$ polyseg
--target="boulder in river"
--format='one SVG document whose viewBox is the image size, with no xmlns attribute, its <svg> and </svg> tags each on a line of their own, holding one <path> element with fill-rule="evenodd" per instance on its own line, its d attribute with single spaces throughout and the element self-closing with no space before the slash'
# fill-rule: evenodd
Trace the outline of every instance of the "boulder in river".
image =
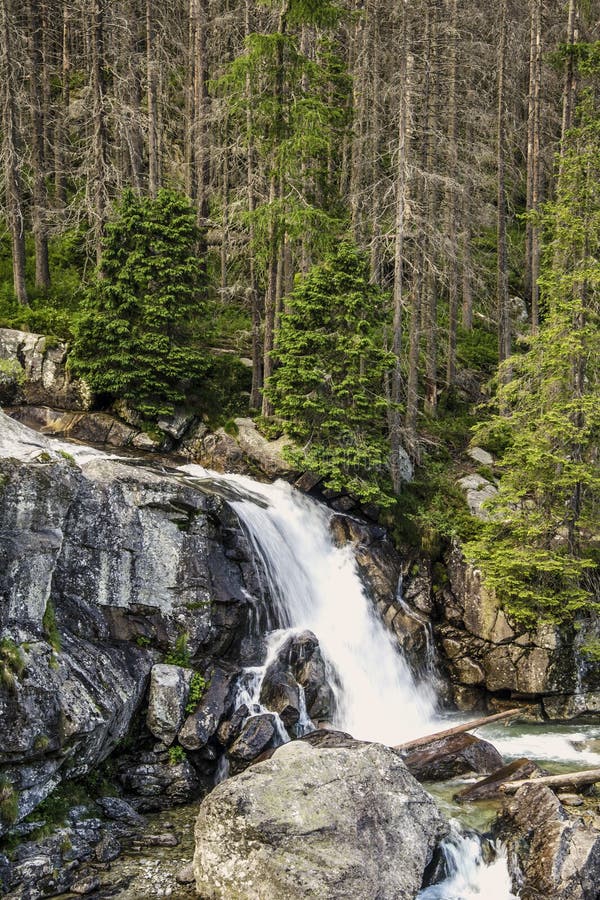
<svg viewBox="0 0 600 900">
<path fill-rule="evenodd" d="M 271 758 L 218 785 L 202 802 L 196 825 L 194 867 L 197 891 L 201 896 L 215 900 L 298 900 L 310 897 L 316 900 L 372 900 L 376 884 L 378 900 L 413 900 L 422 884 L 423 872 L 447 826 L 436 805 L 407 770 L 397 752 L 381 745 L 356 743 L 354 747 L 315 748 L 305 741 L 295 741 L 278 748 Z"/>
<path fill-rule="evenodd" d="M 403 757 L 408 770 L 420 781 L 441 781 L 470 772 L 491 773 L 503 766 L 503 759 L 493 745 L 468 733 L 460 733 L 443 738 L 404 753 Z"/>
<path fill-rule="evenodd" d="M 600 833 L 581 819 L 570 815 L 550 788 L 533 782 L 519 789 L 514 797 L 506 801 L 496 832 L 506 845 L 512 870 L 518 869 L 521 875 L 520 897 L 525 898 L 547 898 L 553 900 L 598 900 L 600 881 Z"/>
</svg>

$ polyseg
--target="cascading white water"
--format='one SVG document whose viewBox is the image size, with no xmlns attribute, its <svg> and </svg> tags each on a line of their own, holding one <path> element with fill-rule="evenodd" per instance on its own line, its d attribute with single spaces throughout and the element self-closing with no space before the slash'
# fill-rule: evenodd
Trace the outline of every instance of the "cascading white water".
<svg viewBox="0 0 600 900">
<path fill-rule="evenodd" d="M 502 847 L 494 848 L 495 858 L 489 864 L 484 860 L 481 841 L 477 835 L 463 832 L 458 823 L 451 821 L 451 833 L 441 846 L 448 875 L 442 882 L 422 890 L 419 894 L 417 900 L 475 900 L 480 897 L 489 900 L 517 900 L 516 894 L 512 893 L 511 882 L 505 853 Z"/>
<path fill-rule="evenodd" d="M 242 476 L 226 476 L 227 483 L 260 498 L 263 504 L 240 499 L 232 502 L 260 561 L 267 587 L 275 607 L 274 627 L 313 630 L 319 641 L 323 655 L 333 672 L 332 684 L 336 698 L 335 725 L 361 739 L 376 740 L 392 745 L 425 733 L 431 727 L 434 711 L 434 691 L 426 684 L 417 684 L 388 631 L 374 612 L 358 573 L 351 549 L 335 546 L 329 527 L 330 511 L 281 482 L 260 484 Z M 206 475 L 199 467 L 185 466 L 186 473 Z"/>
<path fill-rule="evenodd" d="M 230 501 L 245 527 L 275 609 L 267 649 L 267 657 L 262 666 L 246 670 L 238 697 L 255 715 L 263 710 L 258 699 L 264 673 L 290 630 L 311 630 L 317 636 L 325 660 L 331 670 L 331 682 L 336 698 L 335 725 L 361 739 L 378 741 L 393 745 L 435 729 L 435 695 L 427 680 L 417 684 L 392 637 L 376 614 L 361 581 L 351 549 L 336 547 L 329 527 L 330 511 L 296 491 L 285 483 L 261 484 L 243 476 L 219 476 L 192 465 L 182 467 L 186 474 L 225 482 L 234 493 Z M 485 895 L 491 900 L 514 900 L 507 865 L 501 850 L 489 867 L 483 860 L 481 843 L 476 835 L 464 835 L 457 824 L 443 847 L 449 874 L 443 883 L 427 889 L 419 896 L 426 900 L 468 900 Z M 424 661 L 425 673 L 432 667 Z"/>
</svg>

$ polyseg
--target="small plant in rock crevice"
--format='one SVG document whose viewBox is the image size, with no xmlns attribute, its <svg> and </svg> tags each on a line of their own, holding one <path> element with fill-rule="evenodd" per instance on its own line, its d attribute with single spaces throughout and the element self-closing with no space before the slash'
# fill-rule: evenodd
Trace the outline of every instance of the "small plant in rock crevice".
<svg viewBox="0 0 600 900">
<path fill-rule="evenodd" d="M 0 681 L 4 686 L 10 690 L 14 689 L 17 678 L 21 677 L 25 669 L 25 660 L 22 649 L 10 638 L 6 637 L 0 640 Z"/>
<path fill-rule="evenodd" d="M 168 664 L 180 666 L 184 668 L 189 668 L 191 658 L 188 646 L 188 633 L 184 631 L 177 638 L 174 645 L 165 656 L 164 662 Z"/>
<path fill-rule="evenodd" d="M 61 649 L 61 639 L 56 620 L 54 607 L 52 601 L 48 599 L 42 622 L 43 629 L 47 640 L 50 645 L 55 652 L 59 653 Z"/>
<path fill-rule="evenodd" d="M 18 794 L 10 781 L 3 776 L 0 780 L 0 821 L 5 825 L 11 825 L 15 823 L 18 815 Z"/>
<path fill-rule="evenodd" d="M 187 703 L 185 709 L 188 714 L 193 713 L 196 709 L 206 690 L 208 683 L 206 679 L 198 672 L 194 672 L 191 679 Z"/>
<path fill-rule="evenodd" d="M 170 747 L 168 751 L 169 760 L 169 764 L 174 766 L 180 764 L 186 760 L 186 755 L 184 750 L 180 745 L 176 745 Z"/>
</svg>

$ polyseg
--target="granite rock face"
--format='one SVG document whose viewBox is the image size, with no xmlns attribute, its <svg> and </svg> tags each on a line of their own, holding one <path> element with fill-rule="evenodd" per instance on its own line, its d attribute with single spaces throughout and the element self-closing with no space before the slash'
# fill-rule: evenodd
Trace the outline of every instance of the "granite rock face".
<svg viewBox="0 0 600 900">
<path fill-rule="evenodd" d="M 85 409 L 89 405 L 90 395 L 86 385 L 78 380 L 71 379 L 66 368 L 67 346 L 64 342 L 53 341 L 42 335 L 10 329 L 0 328 L 0 360 L 8 360 L 17 361 L 22 369 L 22 377 L 19 381 L 19 389 L 10 397 L 5 397 L 2 402 L 35 404 L 42 404 L 63 409 Z"/>
<path fill-rule="evenodd" d="M 171 742 L 185 717 L 184 700 L 190 675 L 174 666 L 157 665 L 185 634 L 186 652 L 203 672 L 216 658 L 235 669 L 243 640 L 247 644 L 249 612 L 260 593 L 246 540 L 233 511 L 218 493 L 189 481 L 74 447 L 75 460 L 56 444 L 0 413 L 0 716 L 3 738 L 0 744 L 0 775 L 3 797 L 0 832 L 30 812 L 61 780 L 86 774 L 108 756 L 127 734 L 144 700 L 154 665 L 153 687 L 148 723 L 163 748 Z M 157 784 L 164 782 L 169 772 L 150 772 Z M 192 784 L 193 778 L 184 772 L 179 782 Z M 176 674 L 172 685 L 158 675 Z M 171 786 L 174 796 L 182 795 L 178 786 Z"/>
<path fill-rule="evenodd" d="M 578 652 L 578 646 L 585 638 L 585 631 L 541 623 L 534 629 L 528 629 L 512 621 L 500 606 L 495 596 L 482 582 L 479 572 L 466 563 L 458 547 L 454 547 L 445 560 L 446 581 L 437 590 L 436 602 L 438 619 L 434 626 L 437 641 L 443 652 L 454 690 L 454 698 L 460 706 L 471 707 L 486 703 L 492 694 L 503 700 L 539 701 L 549 719 L 566 719 L 599 709 L 600 667 L 584 660 Z"/>
<path fill-rule="evenodd" d="M 413 900 L 422 884 L 424 870 L 447 827 L 434 802 L 410 774 L 395 751 L 382 746 L 349 741 L 350 746 L 315 748 L 305 741 L 295 741 L 277 749 L 270 758 L 217 786 L 203 801 L 197 820 L 194 865 L 197 891 L 202 897 L 223 900 L 299 900 L 308 897 L 326 900 L 371 900 L 375 887 L 379 900 Z"/>
</svg>

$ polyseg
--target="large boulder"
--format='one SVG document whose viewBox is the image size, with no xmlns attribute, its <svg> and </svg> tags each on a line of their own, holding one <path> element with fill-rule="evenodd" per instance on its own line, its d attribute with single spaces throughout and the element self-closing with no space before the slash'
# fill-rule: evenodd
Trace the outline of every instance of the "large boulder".
<svg viewBox="0 0 600 900">
<path fill-rule="evenodd" d="M 486 741 L 467 733 L 459 733 L 438 740 L 421 747 L 403 753 L 403 759 L 409 770 L 419 781 L 441 781 L 468 773 L 489 774 L 503 766 L 503 759 L 493 745 Z"/>
<path fill-rule="evenodd" d="M 394 750 L 375 744 L 318 749 L 303 740 L 281 746 L 270 758 L 217 786 L 201 805 L 196 825 L 194 867 L 197 891 L 202 897 L 223 900 L 303 900 L 307 897 L 325 900 L 366 900 L 376 896 L 381 900 L 413 900 L 422 884 L 423 873 L 439 840 L 447 832 L 446 824 L 430 796 L 418 785 Z"/>
<path fill-rule="evenodd" d="M 520 872 L 521 891 L 520 896 L 524 898 L 551 898 L 555 900 L 598 900 L 600 880 L 600 831 L 579 818 L 569 815 L 562 803 L 549 788 L 532 782 L 520 788 L 514 797 L 507 801 L 495 830 L 506 845 L 512 870 Z"/>
<path fill-rule="evenodd" d="M 184 720 L 185 711 L 192 671 L 175 665 L 157 664 L 152 667 L 146 720 L 149 731 L 167 747 L 173 743 Z"/>
</svg>

